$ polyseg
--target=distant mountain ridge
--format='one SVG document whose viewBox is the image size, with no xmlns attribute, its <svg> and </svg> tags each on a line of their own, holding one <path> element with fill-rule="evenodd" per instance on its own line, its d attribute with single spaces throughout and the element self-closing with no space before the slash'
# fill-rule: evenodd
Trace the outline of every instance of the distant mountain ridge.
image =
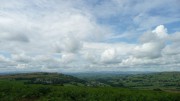
<svg viewBox="0 0 180 101">
<path fill-rule="evenodd" d="M 159 72 L 147 71 L 101 71 L 97 72 L 86 72 L 72 73 L 66 73 L 66 74 L 74 76 L 79 78 L 92 77 L 98 76 L 101 77 L 118 76 L 124 76 L 129 75 L 144 74 L 148 74 L 157 73 Z"/>
</svg>

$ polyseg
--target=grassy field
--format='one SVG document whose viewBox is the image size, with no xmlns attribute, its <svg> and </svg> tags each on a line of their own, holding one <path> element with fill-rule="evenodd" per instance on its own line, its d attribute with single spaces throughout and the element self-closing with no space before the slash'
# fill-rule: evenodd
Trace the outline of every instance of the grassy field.
<svg viewBox="0 0 180 101">
<path fill-rule="evenodd" d="M 32 74 L 18 74 L 2 76 L 0 78 L 0 101 L 180 101 L 180 92 L 171 91 L 167 91 L 163 89 L 145 89 L 126 87 L 116 87 L 108 86 L 92 85 L 90 81 L 85 81 L 72 76 L 65 75 L 61 74 L 60 75 L 55 73 L 36 73 Z M 42 82 L 33 82 L 36 81 L 39 80 Z M 58 80 L 60 82 L 55 82 L 54 80 Z M 71 79 L 73 79 L 72 83 Z M 59 79 L 56 78 L 58 77 Z"/>
</svg>

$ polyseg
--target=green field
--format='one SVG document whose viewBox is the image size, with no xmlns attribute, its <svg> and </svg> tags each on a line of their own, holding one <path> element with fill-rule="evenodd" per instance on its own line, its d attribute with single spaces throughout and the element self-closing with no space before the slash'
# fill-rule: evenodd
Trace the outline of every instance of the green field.
<svg viewBox="0 0 180 101">
<path fill-rule="evenodd" d="M 52 73 L 30 73 L 28 74 L 16 74 L 10 75 L 0 76 L 0 101 L 180 101 L 180 93 L 178 90 L 165 90 L 159 86 L 160 88 L 156 88 L 142 89 L 140 87 L 136 88 L 130 86 L 120 87 L 113 87 L 113 85 L 104 83 L 103 86 L 100 85 L 96 82 L 101 82 L 96 79 L 95 84 L 92 84 L 93 81 L 89 80 L 84 80 L 71 76 L 62 74 Z M 137 78 L 138 75 L 133 75 L 134 79 L 138 79 Z M 113 77 L 115 79 L 110 79 L 115 80 L 121 77 Z M 172 87 L 172 89 L 176 88 L 176 86 L 172 86 L 170 88 Z M 155 75 L 160 75 L 158 74 L 152 74 Z M 169 75 L 171 74 L 167 74 L 165 75 Z M 130 76 L 127 77 L 130 78 Z M 93 80 L 95 80 L 94 77 Z M 108 78 L 103 78 L 106 79 Z"/>
</svg>

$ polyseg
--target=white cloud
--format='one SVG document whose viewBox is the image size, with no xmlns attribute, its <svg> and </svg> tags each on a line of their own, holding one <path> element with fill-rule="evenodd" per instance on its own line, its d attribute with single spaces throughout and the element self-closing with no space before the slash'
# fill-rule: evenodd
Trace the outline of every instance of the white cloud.
<svg viewBox="0 0 180 101">
<path fill-rule="evenodd" d="M 148 66 L 152 66 L 160 67 L 165 64 L 167 65 L 163 67 L 178 66 L 179 56 L 180 34 L 179 32 L 173 33 L 169 33 L 164 25 L 160 24 L 167 24 L 178 20 L 176 12 L 171 6 L 171 4 L 166 6 L 170 9 L 161 12 L 157 11 L 153 13 L 164 13 L 161 15 L 155 14 L 151 14 L 152 9 L 156 9 L 164 8 L 164 3 L 168 3 L 170 1 L 166 0 L 163 2 L 157 1 L 153 1 L 150 6 L 148 0 L 140 2 L 134 2 L 125 0 L 95 1 L 88 1 L 78 0 L 78 2 L 73 0 L 64 1 L 52 0 L 35 0 L 31 1 L 19 0 L 23 2 L 1 0 L 0 3 L 0 50 L 8 53 L 9 54 L 0 53 L 0 67 L 9 68 L 12 70 L 20 69 L 27 70 L 47 70 L 72 71 L 111 70 L 115 69 L 120 70 L 127 70 L 123 67 L 133 68 L 145 68 Z M 171 15 L 167 16 L 162 15 L 170 11 Z M 131 43 L 127 39 L 130 37 L 134 38 Z M 172 3 L 176 9 L 177 8 L 176 4 Z M 154 30 L 150 30 L 155 26 L 157 26 Z M 144 33 L 142 35 L 136 33 Z M 135 41 L 139 39 L 139 43 Z M 171 61 L 167 58 L 173 59 Z"/>
<path fill-rule="evenodd" d="M 115 49 L 108 49 L 104 51 L 101 55 L 101 61 L 106 63 L 113 62 L 114 62 L 114 61 L 116 57 L 116 53 Z"/>
<path fill-rule="evenodd" d="M 168 36 L 167 31 L 167 29 L 163 26 L 165 25 L 160 25 L 156 27 L 155 30 L 151 31 L 154 33 L 155 33 L 156 36 L 161 39 L 166 38 Z"/>
</svg>

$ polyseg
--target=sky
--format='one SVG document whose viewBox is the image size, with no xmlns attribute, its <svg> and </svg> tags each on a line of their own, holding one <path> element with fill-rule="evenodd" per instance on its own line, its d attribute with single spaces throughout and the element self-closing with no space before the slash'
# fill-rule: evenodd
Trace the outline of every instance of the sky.
<svg viewBox="0 0 180 101">
<path fill-rule="evenodd" d="M 0 0 L 0 72 L 36 71 L 59 72 L 78 72 L 101 71 L 180 71 L 180 0 Z"/>
</svg>

